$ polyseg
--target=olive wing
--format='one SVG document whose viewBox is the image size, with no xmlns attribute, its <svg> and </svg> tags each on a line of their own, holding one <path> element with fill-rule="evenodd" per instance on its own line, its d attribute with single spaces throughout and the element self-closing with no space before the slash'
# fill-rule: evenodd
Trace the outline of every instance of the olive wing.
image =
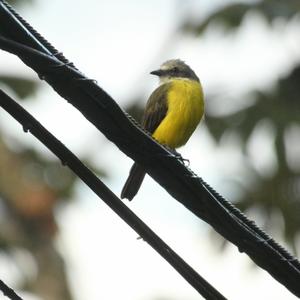
<svg viewBox="0 0 300 300">
<path fill-rule="evenodd" d="M 167 114 L 168 106 L 167 95 L 169 88 L 170 90 L 171 83 L 167 83 L 159 86 L 151 95 L 146 105 L 145 111 L 142 120 L 142 124 L 143 128 L 152 134 L 154 133 L 154 132 L 157 128 L 166 115 Z"/>
</svg>

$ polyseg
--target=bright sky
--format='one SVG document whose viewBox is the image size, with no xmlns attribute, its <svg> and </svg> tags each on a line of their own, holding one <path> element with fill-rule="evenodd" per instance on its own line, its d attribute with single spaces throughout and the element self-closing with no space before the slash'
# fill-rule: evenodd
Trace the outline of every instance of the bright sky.
<svg viewBox="0 0 300 300">
<path fill-rule="evenodd" d="M 158 82 L 148 73 L 166 59 L 179 57 L 187 61 L 200 76 L 206 93 L 222 92 L 227 97 L 237 98 L 243 92 L 251 88 L 265 88 L 281 75 L 288 71 L 294 61 L 299 60 L 299 27 L 294 23 L 287 27 L 279 22 L 277 26 L 282 36 L 270 31 L 262 19 L 257 16 L 249 16 L 245 22 L 243 29 L 235 35 L 226 36 L 220 30 L 212 29 L 201 39 L 197 38 L 176 36 L 174 46 L 165 48 L 166 40 L 174 30 L 185 11 L 178 11 L 179 1 L 171 0 L 138 1 L 96 0 L 84 1 L 58 0 L 46 1 L 36 0 L 36 5 L 24 7 L 21 13 L 30 23 L 71 60 L 87 75 L 94 79 L 124 107 L 130 97 L 144 92 L 145 101 Z M 56 242 L 67 264 L 69 279 L 75 299 L 110 300 L 199 299 L 199 295 L 162 259 L 125 224 L 84 186 L 80 183 L 73 203 L 58 211 L 57 218 L 62 231 Z M 128 205 L 205 278 L 230 299 L 295 299 L 290 293 L 263 271 L 251 268 L 250 260 L 231 245 L 222 255 L 217 249 L 219 244 L 208 235 L 208 226 L 197 219 L 176 202 L 152 180 L 147 178 L 135 200 Z M 95 164 L 110 170 L 110 177 L 104 181 L 119 195 L 132 161 L 109 143 L 76 111 L 45 85 L 34 101 L 26 103 L 26 107 L 49 129 L 79 155 L 90 154 Z M 242 176 L 245 163 L 241 154 L 234 146 L 234 138 L 230 139 L 224 148 L 218 150 L 203 125 L 202 126 L 182 150 L 183 156 L 190 159 L 192 169 L 212 185 L 227 196 L 231 194 L 222 184 L 222 176 L 233 173 Z M 25 143 L 33 144 L 47 156 L 49 152 L 28 135 L 24 135 L 17 124 L 4 115 L 6 127 Z M 0 64 L 4 68 L 34 76 L 17 60 L 1 53 Z M 201 16 L 224 1 L 204 1 L 188 0 L 184 6 L 195 6 Z"/>
</svg>

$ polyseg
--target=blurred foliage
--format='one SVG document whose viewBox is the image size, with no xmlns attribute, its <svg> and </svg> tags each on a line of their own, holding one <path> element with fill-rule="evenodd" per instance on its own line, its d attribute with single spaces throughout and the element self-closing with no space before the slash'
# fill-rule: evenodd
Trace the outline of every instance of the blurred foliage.
<svg viewBox="0 0 300 300">
<path fill-rule="evenodd" d="M 214 109 L 209 109 L 206 118 L 206 123 L 209 130 L 213 137 L 219 142 L 225 136 L 231 133 L 238 134 L 244 154 L 247 155 L 247 145 L 252 135 L 262 121 L 268 121 L 272 126 L 274 133 L 274 148 L 278 165 L 275 172 L 271 175 L 263 176 L 250 165 L 249 170 L 252 174 L 251 185 L 243 184 L 239 184 L 244 193 L 236 203 L 244 212 L 254 208 L 258 208 L 266 216 L 265 223 L 265 228 L 275 228 L 279 226 L 272 217 L 274 213 L 279 212 L 283 219 L 285 227 L 277 230 L 283 231 L 285 239 L 293 248 L 294 252 L 297 252 L 296 245 L 297 237 L 300 231 L 300 159 L 294 162 L 294 168 L 288 163 L 289 159 L 286 147 L 296 147 L 295 143 L 299 143 L 299 139 L 291 140 L 286 144 L 286 134 L 290 127 L 298 124 L 300 134 L 300 106 L 299 102 L 300 96 L 299 84 L 300 80 L 300 66 L 297 66 L 288 76 L 278 81 L 274 90 L 267 92 L 252 92 L 252 98 L 256 100 L 251 106 L 236 112 L 223 116 L 215 116 L 208 113 Z M 256 155 L 259 155 L 259 148 Z"/>
<path fill-rule="evenodd" d="M 283 233 L 284 238 L 297 254 L 297 237 L 300 232 L 300 152 L 297 159 L 288 157 L 288 149 L 295 148 L 300 139 L 300 135 L 287 143 L 287 133 L 291 126 L 296 126 L 300 134 L 300 92 L 299 88 L 300 76 L 300 65 L 295 65 L 291 72 L 274 84 L 275 89 L 267 91 L 252 91 L 250 95 L 245 95 L 245 102 L 251 98 L 253 104 L 242 109 L 231 113 L 217 116 L 213 113 L 215 107 L 209 107 L 210 100 L 206 103 L 208 107 L 206 121 L 209 131 L 216 141 L 220 142 L 226 134 L 231 133 L 239 136 L 241 142 L 240 146 L 247 160 L 247 146 L 252 135 L 262 120 L 267 120 L 271 125 L 274 131 L 274 149 L 277 161 L 277 166 L 272 174 L 264 176 L 257 171 L 251 161 L 248 167 L 252 179 L 247 181 L 247 177 L 240 183 L 234 182 L 242 192 L 236 204 L 244 211 L 258 211 L 264 215 L 264 225 L 267 230 L 271 228 Z M 300 1 L 296 0 L 281 1 L 277 0 L 265 0 L 246 3 L 235 3 L 224 6 L 198 22 L 192 22 L 187 18 L 180 30 L 187 34 L 201 35 L 211 24 L 217 24 L 228 30 L 236 30 L 243 25 L 244 18 L 250 12 L 255 12 L 263 15 L 270 25 L 279 18 L 288 22 L 300 13 Z M 275 213 L 283 222 L 278 222 L 278 217 L 274 218 Z M 258 148 L 256 155 L 260 155 Z"/>
<path fill-rule="evenodd" d="M 2 258 L 6 258 L 19 272 L 18 288 L 27 290 L 38 295 L 44 300 L 67 300 L 71 298 L 65 274 L 64 262 L 54 245 L 54 239 L 58 231 L 54 213 L 62 201 L 71 197 L 75 182 L 75 177 L 68 169 L 63 167 L 58 160 L 54 161 L 39 154 L 32 148 L 27 148 L 19 142 L 13 139 L 8 132 L 3 132 L 0 126 L 0 253 Z M 26 100 L 36 94 L 40 86 L 39 82 L 18 74 L 6 73 L 1 68 L 0 73 L 0 85 L 5 91 L 12 92 L 19 99 Z M 33 0 L 7 1 L 14 7 L 29 4 L 34 4 Z"/>
<path fill-rule="evenodd" d="M 266 119 L 272 122 L 272 124 L 277 132 L 285 131 L 291 123 L 300 123 L 300 104 L 299 106 L 300 92 L 298 85 L 300 78 L 300 64 L 285 78 L 279 80 L 274 91 L 267 92 L 255 91 L 250 95 L 250 98 L 255 99 L 253 104 L 236 112 L 220 117 L 213 116 L 214 106 L 210 107 L 210 101 L 206 101 L 208 106 L 206 120 L 207 125 L 210 132 L 218 142 L 224 134 L 229 131 L 233 131 L 238 132 L 242 140 L 244 147 L 260 120 Z M 248 101 L 249 95 L 245 95 L 245 101 Z"/>
<path fill-rule="evenodd" d="M 58 159 L 54 160 L 41 155 L 34 148 L 26 147 L 20 142 L 13 139 L 10 132 L 3 132 L 0 126 L 0 255 L 5 256 L 18 268 L 22 280 L 18 287 L 34 293 L 46 300 L 66 300 L 71 299 L 64 268 L 64 263 L 54 244 L 54 240 L 59 230 L 55 218 L 55 211 L 65 200 L 71 200 L 76 181 L 74 174 L 67 168 L 63 167 Z M 2 69 L 0 69 L 0 87 L 17 99 L 25 101 L 33 96 L 37 96 L 40 85 L 40 82 L 10 71 L 9 75 Z M 37 274 L 26 274 L 28 268 L 27 261 L 17 259 L 15 252 L 29 257 Z M 14 7 L 21 7 L 27 4 L 35 4 L 33 0 L 7 1 Z M 98 176 L 105 177 L 105 172 L 92 166 L 92 169 Z M 89 158 L 81 159 L 89 167 Z"/>
<path fill-rule="evenodd" d="M 22 5 L 32 4 L 37 0 L 6 0 L 6 2 L 10 4 L 10 5 L 14 7 L 18 6 L 18 7 Z"/>
<path fill-rule="evenodd" d="M 42 156 L 33 149 L 26 147 L 0 131 L 0 247 L 15 265 L 22 276 L 22 282 L 19 287 L 37 294 L 44 299 L 71 299 L 65 275 L 64 265 L 61 257 L 53 245 L 53 241 L 58 231 L 54 213 L 60 203 L 70 197 L 74 188 L 75 176 L 57 160 L 51 160 Z M 37 273 L 26 276 L 27 261 L 17 259 L 14 254 L 16 252 L 23 255 L 30 256 Z"/>
<path fill-rule="evenodd" d="M 37 276 L 24 277 L 23 288 L 35 292 L 44 299 L 70 299 L 66 281 L 62 259 L 53 245 L 53 240 L 58 230 L 54 215 L 55 210 L 63 200 L 71 197 L 76 178 L 58 162 L 50 160 L 40 155 L 34 150 L 18 143 L 2 133 L 0 127 L 0 248 L 13 257 L 15 248 L 30 253 L 38 271 Z M 279 227 L 278 222 L 274 223 L 272 216 L 276 212 L 282 217 L 284 226 L 283 231 L 286 240 L 296 249 L 296 238 L 300 231 L 300 169 L 296 167 L 299 162 L 291 162 L 287 149 L 293 146 L 298 140 L 286 142 L 287 131 L 292 126 L 300 126 L 299 98 L 300 66 L 295 66 L 292 71 L 276 83 L 272 91 L 252 91 L 250 97 L 254 100 L 251 105 L 237 111 L 224 115 L 215 115 L 213 106 L 207 108 L 206 123 L 211 134 L 222 147 L 222 137 L 229 133 L 238 134 L 241 142 L 240 146 L 247 159 L 247 143 L 262 120 L 268 120 L 274 129 L 274 149 L 277 160 L 276 170 L 270 175 L 265 176 L 258 172 L 253 164 L 248 166 L 252 179 L 234 183 L 243 191 L 237 202 L 238 206 L 245 211 L 256 209 L 262 212 L 265 217 L 265 228 Z M 289 21 L 300 12 L 300 0 L 264 0 L 245 3 L 228 4 L 198 22 L 187 17 L 181 28 L 182 33 L 200 35 L 212 24 L 217 23 L 229 30 L 236 30 L 241 26 L 246 15 L 250 12 L 258 12 L 270 23 L 279 18 Z M 0 84 L 13 90 L 18 97 L 25 100 L 36 92 L 39 86 L 37 82 L 17 74 L 13 75 L 3 74 L 0 69 Z M 140 101 L 136 101 L 129 109 L 130 113 L 138 119 L 141 112 Z M 33 0 L 7 1 L 14 5 L 34 3 Z M 24 272 L 24 264 L 19 264 L 20 273 Z M 245 102 L 250 96 L 245 95 Z"/>
<path fill-rule="evenodd" d="M 198 35 L 203 33 L 203 31 L 207 29 L 207 27 L 213 23 L 218 23 L 225 29 L 231 30 L 236 29 L 240 26 L 245 16 L 250 12 L 257 12 L 261 13 L 270 24 L 278 18 L 282 18 L 288 20 L 300 13 L 300 1 L 296 0 L 265 0 L 261 1 L 255 1 L 248 3 L 234 3 L 224 6 L 205 18 L 205 19 L 198 22 L 191 21 L 188 17 L 183 23 L 181 30 Z"/>
<path fill-rule="evenodd" d="M 243 108 L 222 114 L 216 114 L 217 109 L 224 101 L 224 95 L 211 97 L 206 102 L 206 113 L 205 122 L 210 133 L 221 148 L 224 140 L 228 136 L 237 136 L 240 142 L 239 147 L 243 154 L 248 169 L 243 179 L 226 178 L 226 182 L 237 191 L 232 193 L 240 195 L 236 203 L 240 209 L 249 213 L 255 212 L 263 216 L 263 227 L 269 231 L 278 232 L 278 237 L 282 234 L 287 243 L 292 247 L 297 254 L 297 237 L 300 232 L 300 152 L 296 159 L 289 157 L 289 149 L 296 149 L 300 139 L 300 64 L 295 66 L 286 76 L 273 84 L 274 89 L 265 91 L 251 91 L 245 95 Z M 270 25 L 279 18 L 288 22 L 300 13 L 300 0 L 263 0 L 244 3 L 230 3 L 223 6 L 206 17 L 197 21 L 188 14 L 180 28 L 183 34 L 201 35 L 212 24 L 217 24 L 227 31 L 237 30 L 243 25 L 243 21 L 249 12 L 263 15 Z M 248 145 L 254 133 L 258 130 L 261 123 L 267 121 L 273 129 L 273 149 L 277 161 L 272 174 L 264 174 L 258 171 L 248 152 Z M 131 115 L 139 117 L 142 109 L 138 100 L 132 103 L 128 110 Z M 298 137 L 287 140 L 287 133 L 291 127 L 298 128 Z M 261 155 L 258 147 L 256 155 Z"/>
<path fill-rule="evenodd" d="M 13 90 L 20 99 L 24 99 L 36 93 L 37 89 L 39 85 L 39 82 L 22 77 L 21 77 L 17 75 L 13 76 L 0 74 L 0 85 L 1 83 L 5 86 Z"/>
</svg>

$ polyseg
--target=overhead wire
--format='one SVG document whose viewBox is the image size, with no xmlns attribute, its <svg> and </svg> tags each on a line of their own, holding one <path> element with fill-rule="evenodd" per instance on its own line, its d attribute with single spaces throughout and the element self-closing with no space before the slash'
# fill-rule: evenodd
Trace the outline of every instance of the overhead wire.
<svg viewBox="0 0 300 300">
<path fill-rule="evenodd" d="M 295 285 L 299 283 L 300 267 L 299 261 L 285 249 L 269 236 L 235 207 L 200 178 L 185 167 L 181 169 L 187 179 L 185 181 L 181 180 L 182 189 L 191 192 L 193 189 L 193 194 L 186 194 L 186 197 L 193 195 L 190 199 L 185 199 L 180 190 L 180 194 L 169 186 L 171 184 L 165 180 L 160 178 L 160 183 L 178 200 L 198 216 L 209 223 L 220 233 L 238 246 L 239 250 L 246 253 L 261 266 L 268 270 L 275 278 L 287 286 L 300 297 L 300 288 Z M 92 97 L 99 105 L 106 105 L 113 110 L 106 110 L 109 114 L 109 118 L 116 118 L 115 114 L 121 111 L 113 111 L 114 105 L 110 106 L 112 99 L 102 90 L 103 94 L 99 93 L 92 80 L 87 78 L 74 67 L 67 59 L 39 34 L 23 19 L 18 14 L 14 14 L 14 10 L 10 7 L 8 10 L 25 28 L 33 37 L 28 36 L 29 39 L 35 38 L 40 45 L 37 50 L 43 51 L 43 47 L 47 49 L 47 54 L 58 60 L 52 60 L 53 65 L 60 66 L 57 72 L 51 71 L 51 64 L 48 56 L 49 67 L 40 71 L 35 65 L 36 71 L 48 78 L 45 79 L 61 93 L 61 86 L 58 88 L 57 82 L 53 76 L 60 76 L 68 74 L 69 78 L 64 78 L 64 80 L 70 80 L 70 72 L 74 74 L 72 80 L 77 81 L 77 85 L 83 89 L 85 94 Z M 123 151 L 141 161 L 141 163 L 147 163 L 146 167 L 156 180 L 159 176 L 157 170 L 151 169 L 151 162 L 147 162 L 141 154 L 146 149 L 143 143 L 133 151 L 130 147 L 130 141 L 126 141 L 124 136 L 117 136 L 117 131 L 121 123 L 125 124 L 127 122 L 121 117 L 116 122 L 116 127 L 109 132 L 116 134 L 114 137 L 110 137 L 119 147 Z M 170 169 L 179 162 L 169 152 L 165 151 L 160 153 L 161 150 L 149 150 L 151 151 L 147 157 L 149 160 L 156 159 L 161 156 L 165 157 L 163 164 Z M 279 275 L 278 266 L 271 259 L 267 253 L 272 254 L 273 259 L 278 256 L 278 264 L 286 270 Z M 200 204 L 193 202 L 197 197 L 197 192 L 199 197 L 204 197 L 204 202 Z M 131 123 L 141 131 L 141 127 L 131 120 Z M 32 54 L 31 59 L 38 56 L 38 53 Z M 103 130 L 103 127 L 96 122 L 98 128 Z M 246 241 L 245 236 L 251 238 L 251 241 Z M 23 60 L 25 56 L 25 48 L 23 48 Z M 27 56 L 27 63 L 32 63 Z M 124 129 L 128 134 L 129 130 L 125 127 Z M 241 237 L 241 229 L 245 235 Z M 28 48 L 26 56 L 30 55 Z M 5 5 L 6 1 L 0 0 Z M 17 54 L 22 58 L 22 53 Z M 222 214 L 222 220 L 218 220 Z M 62 55 L 61 59 L 57 54 Z M 106 101 L 99 101 L 100 98 Z M 48 58 L 44 57 L 45 62 Z M 208 203 L 211 200 L 213 204 Z M 211 210 L 213 205 L 214 211 Z M 78 83 L 82 80 L 82 84 Z"/>
</svg>

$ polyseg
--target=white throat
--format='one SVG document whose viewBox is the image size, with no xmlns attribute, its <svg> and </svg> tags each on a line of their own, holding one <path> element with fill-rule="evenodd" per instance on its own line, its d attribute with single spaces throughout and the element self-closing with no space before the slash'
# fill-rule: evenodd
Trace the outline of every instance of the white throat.
<svg viewBox="0 0 300 300">
<path fill-rule="evenodd" d="M 160 85 L 171 82 L 171 81 L 176 80 L 190 80 L 190 79 L 182 77 L 175 77 L 165 76 L 161 76 L 163 77 L 159 77 L 159 85 Z"/>
</svg>

